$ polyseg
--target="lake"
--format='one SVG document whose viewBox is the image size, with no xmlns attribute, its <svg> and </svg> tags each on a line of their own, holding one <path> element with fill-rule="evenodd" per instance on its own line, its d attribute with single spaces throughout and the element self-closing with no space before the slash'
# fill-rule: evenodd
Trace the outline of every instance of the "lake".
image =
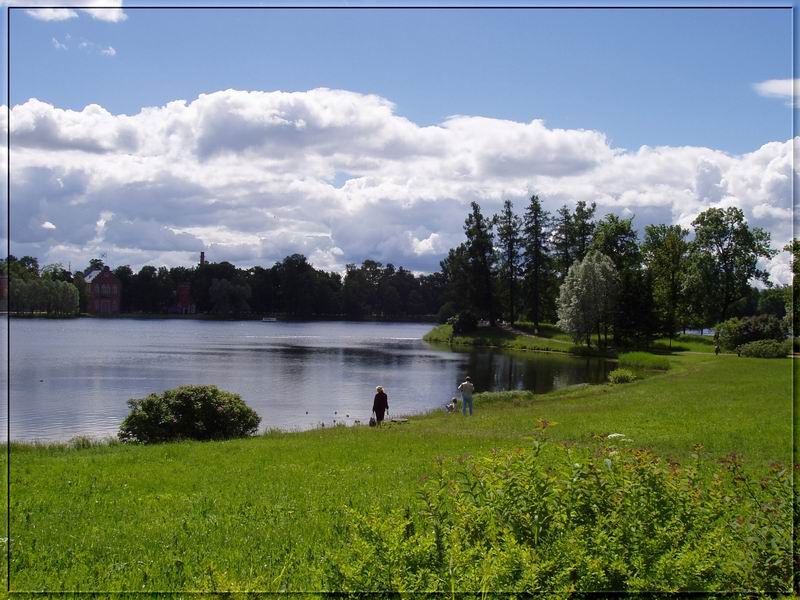
<svg viewBox="0 0 800 600">
<path fill-rule="evenodd" d="M 478 390 L 530 389 L 540 393 L 578 383 L 602 383 L 612 367 L 607 361 L 550 354 L 475 350 L 451 351 L 422 342 L 421 338 L 433 325 L 425 323 L 311 322 L 228 322 L 189 320 L 85 319 L 66 320 L 14 319 L 10 321 L 10 428 L 12 440 L 66 440 L 77 435 L 100 436 L 115 435 L 121 421 L 128 414 L 127 400 L 185 384 L 212 384 L 236 393 L 262 417 L 261 428 L 301 430 L 318 426 L 369 421 L 376 384 L 387 389 L 391 416 L 424 412 L 447 404 L 466 374 L 470 374 Z"/>
</svg>

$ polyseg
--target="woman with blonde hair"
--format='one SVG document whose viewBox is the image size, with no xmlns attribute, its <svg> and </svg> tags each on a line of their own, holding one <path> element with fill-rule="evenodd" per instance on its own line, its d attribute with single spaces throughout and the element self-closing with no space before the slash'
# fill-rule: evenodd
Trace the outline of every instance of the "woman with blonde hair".
<svg viewBox="0 0 800 600">
<path fill-rule="evenodd" d="M 375 415 L 378 427 L 379 427 L 384 419 L 384 414 L 389 410 L 388 401 L 388 397 L 382 386 L 377 386 L 372 410 Z"/>
</svg>

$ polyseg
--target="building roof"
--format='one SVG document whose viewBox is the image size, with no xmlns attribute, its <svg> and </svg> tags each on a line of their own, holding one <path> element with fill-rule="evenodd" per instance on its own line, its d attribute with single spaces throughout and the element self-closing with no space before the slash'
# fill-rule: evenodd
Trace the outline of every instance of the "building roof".
<svg viewBox="0 0 800 600">
<path fill-rule="evenodd" d="M 91 283 L 102 271 L 101 269 L 95 269 L 85 276 L 84 281 L 87 283 Z"/>
</svg>

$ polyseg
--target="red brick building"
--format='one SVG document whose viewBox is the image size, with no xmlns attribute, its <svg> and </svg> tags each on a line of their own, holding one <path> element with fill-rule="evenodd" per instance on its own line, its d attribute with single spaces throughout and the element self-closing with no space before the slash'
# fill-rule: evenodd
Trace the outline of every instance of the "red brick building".
<svg viewBox="0 0 800 600">
<path fill-rule="evenodd" d="M 194 314 L 196 311 L 196 307 L 193 301 L 191 293 L 191 284 L 188 282 L 179 282 L 176 287 L 176 308 L 178 313 L 183 314 Z"/>
<path fill-rule="evenodd" d="M 115 314 L 120 312 L 121 282 L 110 270 L 107 265 L 101 270 L 97 269 L 91 272 L 84 278 L 87 285 L 87 309 L 89 313 L 102 314 Z"/>
</svg>

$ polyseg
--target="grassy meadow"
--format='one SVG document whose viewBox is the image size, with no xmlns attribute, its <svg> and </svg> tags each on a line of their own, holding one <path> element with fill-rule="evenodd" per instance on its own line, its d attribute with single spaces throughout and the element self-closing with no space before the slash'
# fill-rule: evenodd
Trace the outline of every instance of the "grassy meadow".
<svg viewBox="0 0 800 600">
<path fill-rule="evenodd" d="M 271 432 L 258 437 L 224 442 L 189 442 L 147 446 L 77 444 L 40 446 L 13 444 L 11 450 L 11 590 L 16 591 L 166 591 L 316 591 L 325 590 L 324 567 L 329 551 L 348 543 L 344 532 L 352 511 L 375 511 L 390 520 L 395 511 L 414 504 L 423 480 L 443 465 L 488 455 L 494 449 L 529 448 L 539 418 L 557 423 L 546 431 L 549 439 L 588 444 L 596 434 L 623 433 L 634 445 L 681 463 L 692 461 L 693 446 L 703 443 L 711 464 L 732 452 L 741 455 L 744 469 L 756 475 L 767 472 L 773 462 L 792 463 L 792 360 L 769 360 L 695 354 L 670 355 L 670 369 L 626 385 L 579 386 L 539 396 L 526 392 L 483 393 L 476 396 L 474 418 L 435 412 L 375 429 L 363 426 L 292 433 Z"/>
</svg>

